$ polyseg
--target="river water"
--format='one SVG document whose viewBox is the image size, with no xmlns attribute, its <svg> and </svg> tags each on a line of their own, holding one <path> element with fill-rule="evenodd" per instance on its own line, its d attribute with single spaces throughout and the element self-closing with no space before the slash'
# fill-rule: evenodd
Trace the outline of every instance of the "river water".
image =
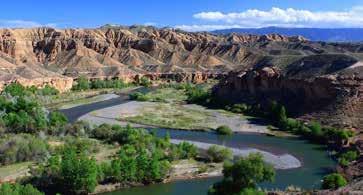
<svg viewBox="0 0 363 195">
<path fill-rule="evenodd" d="M 259 134 L 243 133 L 235 134 L 229 137 L 220 136 L 213 133 L 193 131 L 168 130 L 164 129 L 156 129 L 157 135 L 164 136 L 168 131 L 172 139 L 179 139 L 224 145 L 229 147 L 238 148 L 256 148 L 276 154 L 290 154 L 298 158 L 302 162 L 302 167 L 294 169 L 284 170 L 277 170 L 275 182 L 271 183 L 261 183 L 260 187 L 271 189 L 284 189 L 290 185 L 298 186 L 307 189 L 320 188 L 322 177 L 331 171 L 334 167 L 335 163 L 329 156 L 324 146 L 313 144 L 297 138 L 282 138 L 263 135 Z M 210 185 L 221 179 L 220 176 L 216 178 L 198 179 L 178 181 L 165 184 L 156 184 L 148 186 L 131 188 L 105 194 L 109 195 L 158 195 L 162 194 L 179 195 L 195 195 L 206 194 Z M 70 121 L 74 121 L 83 114 L 99 109 L 119 104 L 128 100 L 124 97 L 114 99 L 105 101 L 76 107 L 61 111 L 67 115 Z"/>
</svg>

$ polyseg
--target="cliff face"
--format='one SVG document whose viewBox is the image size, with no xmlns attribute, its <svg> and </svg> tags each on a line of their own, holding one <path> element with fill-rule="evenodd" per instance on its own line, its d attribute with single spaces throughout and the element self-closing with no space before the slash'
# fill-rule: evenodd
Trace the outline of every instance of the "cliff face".
<svg viewBox="0 0 363 195">
<path fill-rule="evenodd" d="M 333 97 L 336 92 L 336 84 L 327 84 L 338 82 L 328 81 L 330 77 L 322 76 L 334 73 L 336 69 L 351 65 L 362 58 L 363 44 L 340 44 L 317 42 L 311 42 L 299 36 L 291 37 L 282 36 L 277 34 L 265 35 L 246 35 L 232 34 L 223 36 L 206 33 L 190 33 L 172 29 L 162 29 L 140 26 L 122 27 L 106 26 L 101 28 L 91 29 L 61 29 L 45 28 L 23 29 L 0 29 L 0 81 L 4 84 L 16 81 L 27 81 L 25 83 L 34 83 L 38 85 L 51 84 L 63 91 L 68 90 L 72 84 L 70 78 L 75 78 L 81 75 L 86 75 L 91 78 L 122 78 L 128 81 L 137 79 L 144 75 L 154 79 L 162 78 L 170 80 L 201 82 L 208 78 L 222 77 L 232 70 L 242 73 L 246 70 L 259 68 L 267 66 L 273 66 L 281 70 L 263 82 L 262 87 L 270 89 L 276 88 L 276 92 L 281 85 L 290 91 L 297 85 L 311 95 L 305 95 L 307 103 L 315 96 L 329 96 L 324 99 L 319 98 L 322 102 Z M 320 84 L 314 88 L 308 89 L 310 83 L 306 81 L 302 82 L 300 78 L 317 77 L 315 82 Z M 255 83 L 257 90 L 256 95 L 260 91 L 257 83 Z M 343 77 L 338 77 L 334 80 L 344 80 Z M 349 78 L 347 82 L 358 82 Z M 310 72 L 300 71 L 308 68 Z M 330 64 L 329 59 L 336 59 Z M 285 76 L 290 81 L 285 81 Z M 248 86 L 252 86 L 249 80 Z M 343 53 L 346 57 L 341 57 Z M 240 84 L 242 89 L 244 84 Z"/>
<path fill-rule="evenodd" d="M 231 99 L 236 102 L 261 103 L 267 105 L 269 101 L 275 100 L 285 105 L 289 113 L 304 120 L 315 120 L 327 125 L 355 128 L 359 129 L 363 128 L 363 65 L 353 58 L 343 55 L 320 55 L 316 56 L 310 56 L 303 59 L 284 68 L 273 66 L 263 66 L 241 71 L 231 72 L 228 77 L 220 82 L 213 91 L 217 96 L 223 99 Z M 321 59 L 323 63 L 318 63 Z"/>
</svg>

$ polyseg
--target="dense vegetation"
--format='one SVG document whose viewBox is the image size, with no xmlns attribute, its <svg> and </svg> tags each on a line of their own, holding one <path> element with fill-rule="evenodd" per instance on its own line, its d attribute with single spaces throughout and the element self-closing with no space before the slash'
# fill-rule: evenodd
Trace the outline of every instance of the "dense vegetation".
<svg viewBox="0 0 363 195">
<path fill-rule="evenodd" d="M 27 185 L 13 184 L 5 183 L 0 185 L 0 195 L 43 195 L 45 194 L 41 192 L 35 188 L 31 185 Z"/>
<path fill-rule="evenodd" d="M 345 186 L 347 183 L 346 179 L 341 175 L 337 173 L 333 173 L 324 177 L 322 185 L 323 190 L 324 189 L 336 189 L 340 187 Z"/>
<path fill-rule="evenodd" d="M 273 101 L 268 109 L 262 110 L 259 105 L 251 106 L 244 104 L 235 104 L 231 106 L 226 106 L 225 108 L 230 111 L 237 113 L 241 113 L 246 114 L 258 116 L 268 119 L 281 130 L 286 131 L 303 136 L 305 138 L 314 142 L 324 144 L 332 144 L 341 145 L 347 142 L 349 138 L 353 136 L 353 132 L 348 130 L 343 129 L 339 129 L 331 127 L 322 127 L 319 123 L 315 122 L 311 122 L 307 124 L 292 118 L 288 118 L 286 110 L 284 106 L 277 103 Z"/>
<path fill-rule="evenodd" d="M 256 189 L 258 183 L 265 182 L 270 182 L 274 180 L 275 172 L 271 166 L 264 163 L 260 154 L 251 154 L 247 157 L 242 157 L 238 159 L 234 162 L 226 162 L 224 166 L 223 173 L 224 177 L 222 181 L 215 183 L 209 190 L 208 194 L 213 195 L 223 195 L 246 194 L 250 194 L 248 193 L 257 194 L 263 194 L 263 192 L 258 192 Z"/>
<path fill-rule="evenodd" d="M 93 192 L 96 186 L 100 183 L 118 182 L 127 185 L 137 183 L 148 184 L 162 181 L 168 174 L 171 166 L 171 162 L 175 160 L 195 158 L 198 153 L 197 148 L 192 144 L 185 142 L 175 145 L 170 143 L 170 139 L 168 135 L 163 138 L 159 138 L 143 129 L 133 128 L 129 126 L 125 127 L 114 125 L 103 124 L 87 132 L 89 136 L 98 139 L 107 143 L 112 143 L 116 142 L 122 146 L 115 156 L 108 161 L 97 164 L 95 160 L 88 156 L 95 152 L 91 148 L 96 144 L 80 139 L 71 139 L 55 151 L 47 161 L 37 168 L 33 170 L 33 177 L 31 181 L 34 185 L 45 191 L 59 192 L 67 194 L 80 194 Z"/>
<path fill-rule="evenodd" d="M 2 109 L 2 114 L 0 117 L 0 121 L 1 131 L 4 133 L 36 133 L 42 131 L 51 131 L 48 133 L 55 133 L 60 128 L 66 124 L 66 118 L 60 113 L 54 112 L 49 114 L 48 112 L 37 100 L 34 93 L 33 88 L 26 88 L 19 84 L 14 83 L 6 87 L 0 97 L 0 106 Z"/>
<path fill-rule="evenodd" d="M 112 88 L 119 89 L 124 88 L 129 86 L 131 85 L 124 82 L 124 81 L 119 79 L 109 80 L 102 80 L 100 79 L 90 80 L 86 77 L 84 76 L 80 76 L 77 81 L 75 85 L 72 88 L 72 90 L 82 90 L 97 89 L 101 89 Z"/>
</svg>

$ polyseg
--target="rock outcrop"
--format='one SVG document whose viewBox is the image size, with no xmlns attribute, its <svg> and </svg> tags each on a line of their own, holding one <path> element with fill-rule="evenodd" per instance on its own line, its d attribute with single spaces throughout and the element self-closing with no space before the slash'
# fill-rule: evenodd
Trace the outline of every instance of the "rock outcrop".
<svg viewBox="0 0 363 195">
<path fill-rule="evenodd" d="M 94 78 L 113 78 L 118 77 L 132 80 L 146 74 L 150 75 L 154 78 L 160 75 L 177 78 L 181 80 L 203 80 L 208 75 L 220 75 L 234 69 L 249 68 L 262 63 L 285 65 L 296 61 L 307 55 L 326 53 L 358 53 L 362 51 L 362 46 L 358 44 L 333 44 L 310 42 L 301 36 L 289 37 L 276 34 L 259 36 L 234 34 L 222 36 L 205 33 L 191 33 L 169 28 L 160 29 L 152 27 L 138 26 L 125 27 L 119 26 L 106 26 L 95 29 L 61 29 L 45 28 L 23 29 L 0 29 L 0 68 L 2 76 L 10 74 L 19 78 L 24 78 L 17 72 L 25 67 L 31 69 L 35 67 L 40 74 L 37 78 L 44 78 L 40 75 L 48 75 L 49 70 L 61 78 L 63 76 L 75 78 L 82 74 Z M 32 74 L 29 78 L 33 79 L 37 76 Z M 61 83 L 55 86 L 62 87 Z"/>
<path fill-rule="evenodd" d="M 362 64 L 352 57 L 344 55 L 318 55 L 306 57 L 285 67 L 269 66 L 261 66 L 246 70 L 231 72 L 227 78 L 221 81 L 214 91 L 218 97 L 232 100 L 236 102 L 261 103 L 266 106 L 272 99 L 285 105 L 290 114 L 303 120 L 316 120 L 328 125 L 361 129 L 363 128 L 363 68 Z"/>
</svg>

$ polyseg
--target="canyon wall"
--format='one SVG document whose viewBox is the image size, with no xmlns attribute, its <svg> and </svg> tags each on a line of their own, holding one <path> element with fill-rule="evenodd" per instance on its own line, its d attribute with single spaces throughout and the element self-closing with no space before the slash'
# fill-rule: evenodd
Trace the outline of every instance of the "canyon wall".
<svg viewBox="0 0 363 195">
<path fill-rule="evenodd" d="M 319 121 L 326 125 L 341 127 L 345 127 L 362 130 L 363 126 L 363 66 L 360 62 L 350 61 L 345 58 L 346 62 L 345 66 L 339 62 L 340 68 L 332 68 L 334 61 L 329 63 L 327 59 L 324 67 L 319 67 L 320 73 L 307 67 L 301 68 L 299 64 L 291 65 L 282 69 L 275 66 L 267 66 L 240 71 L 232 72 L 214 88 L 214 94 L 220 98 L 235 101 L 233 102 L 260 103 L 266 106 L 273 100 L 277 101 L 286 106 L 290 116 L 298 117 L 303 120 L 310 121 L 312 120 Z M 302 70 L 296 71 L 297 67 Z M 341 56 L 343 59 L 347 56 Z"/>
</svg>

